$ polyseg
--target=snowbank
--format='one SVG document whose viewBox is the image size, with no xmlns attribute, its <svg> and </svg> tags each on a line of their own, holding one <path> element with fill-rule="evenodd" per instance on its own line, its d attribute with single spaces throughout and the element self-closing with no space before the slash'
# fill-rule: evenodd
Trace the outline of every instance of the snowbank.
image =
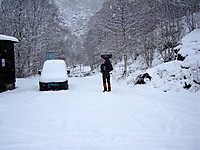
<svg viewBox="0 0 200 150">
<path fill-rule="evenodd" d="M 89 66 L 78 65 L 72 68 L 68 68 L 70 71 L 70 77 L 83 77 L 91 75 L 91 70 Z"/>
<path fill-rule="evenodd" d="M 174 91 L 187 90 L 193 92 L 195 92 L 200 91 L 200 35 L 200 29 L 196 29 L 181 39 L 181 44 L 175 48 L 179 50 L 177 56 L 180 55 L 179 56 L 184 59 L 181 61 L 181 60 L 177 58 L 177 60 L 165 63 L 162 62 L 157 52 L 155 54 L 154 58 L 152 65 L 154 66 L 150 69 L 146 70 L 143 58 L 137 58 L 137 60 L 129 60 L 128 65 L 129 63 L 128 70 L 128 77 L 127 77 L 122 80 L 126 80 L 127 83 L 131 85 L 135 84 L 138 77 L 139 76 L 145 73 L 148 73 L 152 78 L 150 82 L 150 80 L 146 80 L 146 86 L 149 86 L 149 88 L 156 88 L 166 92 L 167 91 Z M 114 75 L 116 79 L 118 79 L 122 78 L 123 68 L 123 63 L 118 63 L 115 67 Z"/>
<path fill-rule="evenodd" d="M 150 85 L 156 88 L 160 88 L 164 91 L 173 90 L 179 91 L 183 89 L 187 89 L 190 91 L 195 92 L 200 90 L 200 60 L 199 62 L 200 54 L 200 29 L 196 29 L 184 37 L 183 37 L 181 46 L 176 47 L 180 49 L 181 50 L 177 53 L 186 59 L 182 60 L 184 61 L 179 61 L 177 60 L 166 63 L 161 64 L 151 69 L 147 70 L 147 73 L 152 77 L 152 81 L 147 84 Z"/>
<path fill-rule="evenodd" d="M 0 34 L 0 40 L 4 40 L 16 42 L 18 43 L 19 42 L 17 38 L 10 36 L 8 36 Z"/>
</svg>

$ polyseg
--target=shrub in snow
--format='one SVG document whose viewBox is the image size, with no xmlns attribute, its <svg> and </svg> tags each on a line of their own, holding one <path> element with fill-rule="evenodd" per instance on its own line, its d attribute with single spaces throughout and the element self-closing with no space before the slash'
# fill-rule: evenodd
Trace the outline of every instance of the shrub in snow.
<svg viewBox="0 0 200 150">
<path fill-rule="evenodd" d="M 186 57 L 185 57 L 180 54 L 177 55 L 177 60 L 182 61 L 184 61 Z"/>
<path fill-rule="evenodd" d="M 141 74 L 138 76 L 137 77 L 134 83 L 135 84 L 145 84 L 149 81 L 150 81 L 152 77 L 147 73 L 143 73 L 145 74 Z"/>
</svg>

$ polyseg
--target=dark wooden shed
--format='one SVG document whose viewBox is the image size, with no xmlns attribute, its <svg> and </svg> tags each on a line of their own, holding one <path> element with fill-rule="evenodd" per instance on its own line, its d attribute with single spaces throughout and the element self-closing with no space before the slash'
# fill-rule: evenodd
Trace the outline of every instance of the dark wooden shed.
<svg viewBox="0 0 200 150">
<path fill-rule="evenodd" d="M 6 91 L 7 90 L 11 90 L 15 88 L 15 80 L 16 82 L 15 75 L 15 68 L 14 51 L 14 43 L 17 43 L 18 41 L 19 40 L 13 37 L 0 34 L 0 92 Z"/>
</svg>

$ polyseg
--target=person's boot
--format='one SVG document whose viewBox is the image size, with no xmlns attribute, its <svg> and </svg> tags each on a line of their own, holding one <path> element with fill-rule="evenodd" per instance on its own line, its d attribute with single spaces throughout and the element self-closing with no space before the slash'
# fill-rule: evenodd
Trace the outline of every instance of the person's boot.
<svg viewBox="0 0 200 150">
<path fill-rule="evenodd" d="M 111 85 L 109 85 L 108 88 L 108 92 L 112 91 L 111 90 Z"/>
<path fill-rule="evenodd" d="M 103 92 L 106 92 L 107 90 L 107 88 L 104 84 L 104 88 Z"/>
</svg>

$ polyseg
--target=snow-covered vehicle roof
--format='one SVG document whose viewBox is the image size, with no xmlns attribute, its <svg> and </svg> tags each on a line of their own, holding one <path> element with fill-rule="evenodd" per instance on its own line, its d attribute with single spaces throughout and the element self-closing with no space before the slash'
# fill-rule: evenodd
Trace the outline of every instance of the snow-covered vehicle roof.
<svg viewBox="0 0 200 150">
<path fill-rule="evenodd" d="M 52 82 L 61 82 L 68 81 L 67 69 L 66 64 L 64 60 L 49 60 L 45 61 L 41 74 L 40 81 L 41 82 L 45 83 Z"/>
<path fill-rule="evenodd" d="M 17 38 L 10 36 L 0 34 L 0 40 L 8 41 L 17 42 L 18 44 L 19 40 Z"/>
</svg>

